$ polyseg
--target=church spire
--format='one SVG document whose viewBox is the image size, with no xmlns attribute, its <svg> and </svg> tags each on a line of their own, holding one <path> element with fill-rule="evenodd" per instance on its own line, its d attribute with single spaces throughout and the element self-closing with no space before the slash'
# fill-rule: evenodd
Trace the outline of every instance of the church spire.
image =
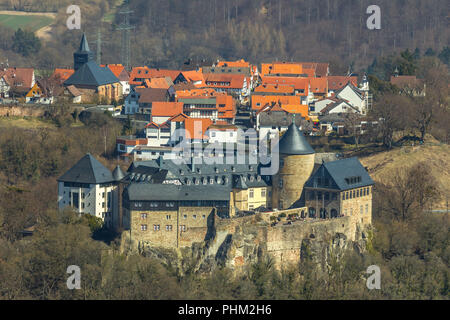
<svg viewBox="0 0 450 320">
<path fill-rule="evenodd" d="M 90 51 L 87 39 L 85 33 L 83 33 L 79 48 L 79 51 L 82 52 L 88 52 Z"/>
<path fill-rule="evenodd" d="M 79 50 L 74 53 L 74 67 L 75 71 L 82 67 L 82 66 L 90 61 L 94 60 L 94 52 L 90 51 L 86 35 L 83 33 L 80 44 L 79 49 Z"/>
</svg>

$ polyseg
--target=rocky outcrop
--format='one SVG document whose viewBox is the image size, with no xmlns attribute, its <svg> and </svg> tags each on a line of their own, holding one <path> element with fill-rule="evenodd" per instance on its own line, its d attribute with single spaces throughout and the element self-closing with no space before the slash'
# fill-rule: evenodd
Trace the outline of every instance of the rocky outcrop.
<svg viewBox="0 0 450 320">
<path fill-rule="evenodd" d="M 313 220 L 297 221 L 290 224 L 286 223 L 280 223 L 274 226 L 268 223 L 257 214 L 252 216 L 232 219 L 221 219 L 216 216 L 214 235 L 205 242 L 196 244 L 190 247 L 174 250 L 156 248 L 145 246 L 139 249 L 143 255 L 155 257 L 178 270 L 182 274 L 194 272 L 208 273 L 218 267 L 227 267 L 238 273 L 245 270 L 245 266 L 258 262 L 261 258 L 268 256 L 272 258 L 275 267 L 279 269 L 298 263 L 307 256 L 312 257 L 318 266 L 318 270 L 324 270 L 332 259 L 339 259 L 345 250 L 350 249 L 360 252 L 364 251 L 366 246 L 366 233 L 348 217 L 344 217 L 330 220 Z"/>
</svg>

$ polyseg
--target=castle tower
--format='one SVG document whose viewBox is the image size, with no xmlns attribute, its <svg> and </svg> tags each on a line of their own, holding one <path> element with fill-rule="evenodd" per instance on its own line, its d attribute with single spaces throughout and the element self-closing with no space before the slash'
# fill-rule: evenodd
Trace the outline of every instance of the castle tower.
<svg viewBox="0 0 450 320">
<path fill-rule="evenodd" d="M 315 152 L 295 123 L 295 116 L 293 121 L 279 142 L 279 151 L 280 163 L 279 172 L 273 177 L 272 190 L 272 200 L 273 208 L 284 209 L 290 208 L 295 202 L 299 200 L 302 194 L 304 184 L 309 179 L 314 167 Z"/>
<path fill-rule="evenodd" d="M 84 33 L 83 34 L 78 51 L 74 53 L 74 68 L 75 72 L 77 70 L 86 63 L 92 60 L 94 60 L 94 52 L 90 51 L 87 39 Z"/>
</svg>

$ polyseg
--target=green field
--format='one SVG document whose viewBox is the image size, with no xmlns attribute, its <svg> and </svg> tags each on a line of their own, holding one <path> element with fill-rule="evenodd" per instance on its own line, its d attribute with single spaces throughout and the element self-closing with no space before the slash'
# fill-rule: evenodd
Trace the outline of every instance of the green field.
<svg viewBox="0 0 450 320">
<path fill-rule="evenodd" d="M 0 25 L 15 30 L 19 28 L 25 29 L 34 32 L 52 23 L 53 22 L 53 18 L 45 16 L 33 15 L 34 16 L 0 14 Z"/>
</svg>

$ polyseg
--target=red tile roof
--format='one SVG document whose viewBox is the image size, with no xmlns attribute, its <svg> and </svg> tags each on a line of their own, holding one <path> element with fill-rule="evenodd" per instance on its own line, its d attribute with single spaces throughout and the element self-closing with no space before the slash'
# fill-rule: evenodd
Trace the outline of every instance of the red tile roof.
<svg viewBox="0 0 450 320">
<path fill-rule="evenodd" d="M 192 139 L 203 139 L 208 137 L 205 134 L 207 130 L 213 123 L 214 122 L 210 119 L 206 118 L 189 118 L 185 120 L 185 129 L 189 134 L 189 138 Z"/>
<path fill-rule="evenodd" d="M 328 86 L 329 90 L 336 91 L 340 89 L 346 85 L 349 81 L 354 85 L 357 86 L 357 77 L 355 76 L 350 76 L 352 77 L 346 76 L 328 76 Z"/>
<path fill-rule="evenodd" d="M 136 67 L 132 69 L 130 76 L 130 85 L 141 85 L 145 78 L 146 79 L 154 78 L 169 77 L 173 82 L 181 72 L 180 70 L 155 69 L 151 69 L 147 67 Z"/>
<path fill-rule="evenodd" d="M 250 67 L 250 63 L 245 61 L 244 59 L 240 59 L 242 60 L 232 61 L 219 61 L 216 65 L 216 67 L 233 67 L 240 68 L 238 67 L 246 68 Z"/>
<path fill-rule="evenodd" d="M 33 84 L 34 74 L 34 68 L 9 68 L 4 71 L 2 75 L 10 86 L 14 86 L 23 88 L 24 90 L 28 91 L 32 88 Z"/>
<path fill-rule="evenodd" d="M 74 69 L 64 69 L 56 68 L 54 72 L 51 76 L 50 78 L 54 79 L 61 83 L 61 84 L 65 82 L 75 71 Z"/>
<path fill-rule="evenodd" d="M 255 88 L 254 92 L 259 93 L 267 93 L 286 94 L 294 94 L 294 89 L 295 91 L 294 85 L 273 84 L 269 83 L 264 83 Z"/>
<path fill-rule="evenodd" d="M 152 105 L 152 117 L 172 117 L 178 115 L 183 112 L 183 105 L 185 105 L 181 102 L 153 102 Z"/>
<path fill-rule="evenodd" d="M 263 76 L 262 79 L 263 84 L 274 84 L 285 85 L 289 85 L 293 86 L 296 90 L 303 90 L 304 94 L 302 95 L 307 95 L 308 93 L 308 86 L 309 82 L 307 78 L 295 77 L 285 77 L 267 76 Z"/>
<path fill-rule="evenodd" d="M 208 73 L 204 74 L 205 78 L 205 86 L 211 88 L 237 89 L 243 89 L 244 79 L 247 79 L 247 83 L 249 83 L 249 78 L 242 74 L 220 74 Z"/>
</svg>

